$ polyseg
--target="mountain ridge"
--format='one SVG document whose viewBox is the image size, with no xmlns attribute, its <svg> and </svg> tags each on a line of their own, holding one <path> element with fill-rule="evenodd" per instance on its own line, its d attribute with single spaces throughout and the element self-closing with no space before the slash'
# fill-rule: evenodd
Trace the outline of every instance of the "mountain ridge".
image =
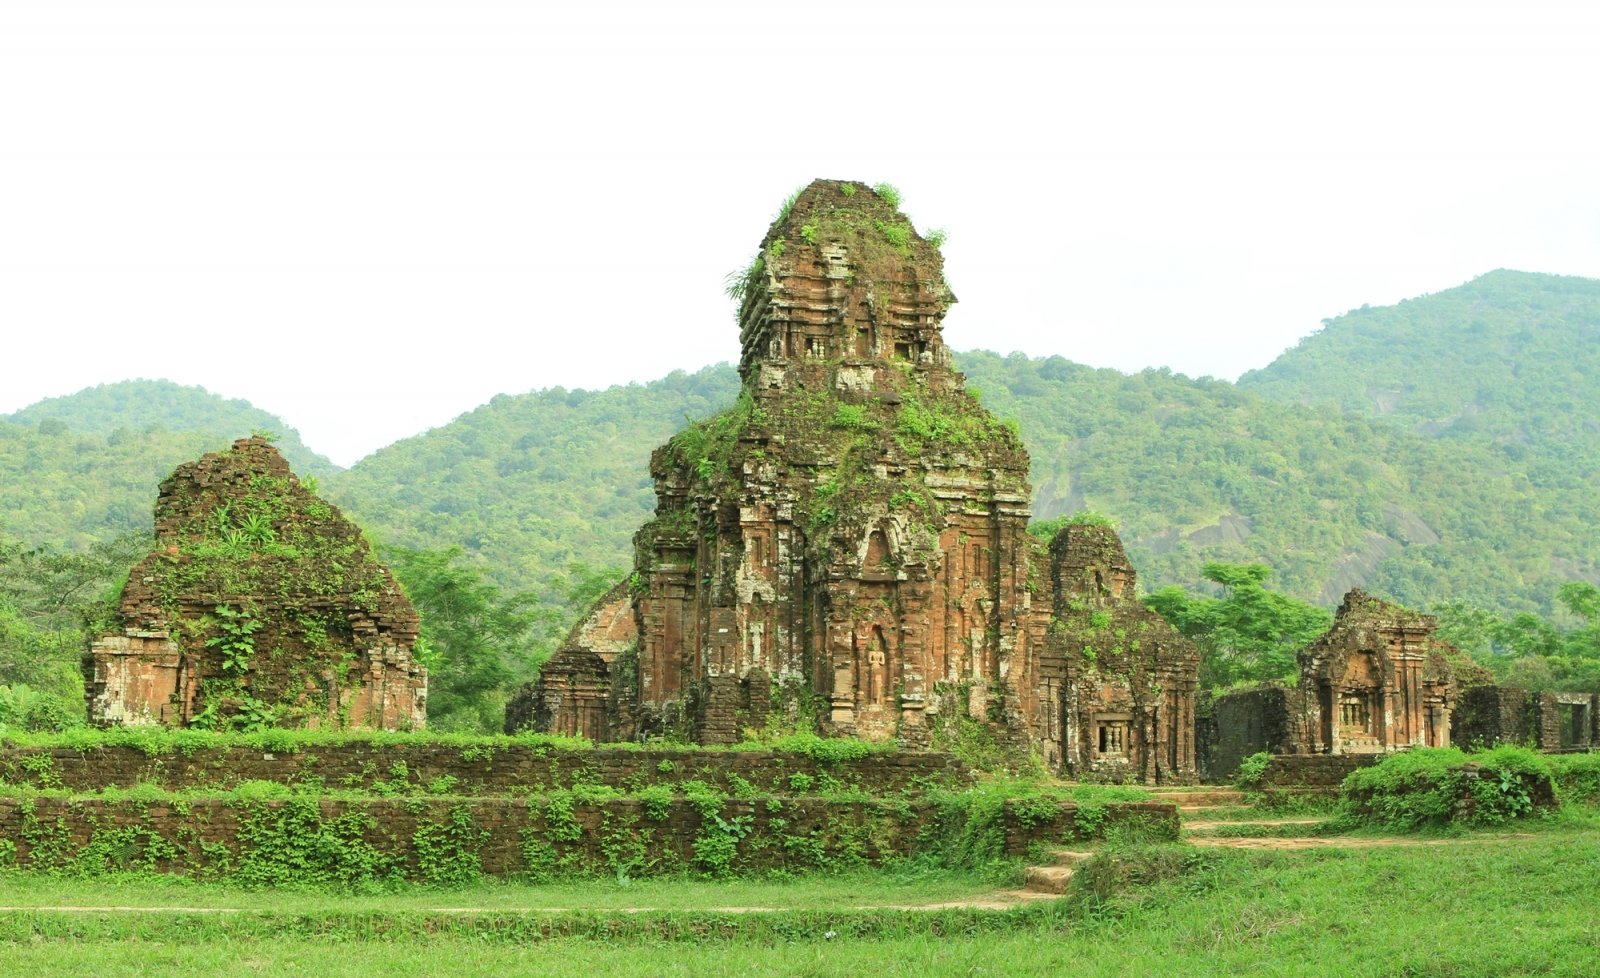
<svg viewBox="0 0 1600 978">
<path fill-rule="evenodd" d="M 1566 579 L 1600 580 L 1600 495 L 1590 490 L 1600 466 L 1600 395 L 1590 395 L 1588 348 L 1565 354 L 1558 348 L 1600 328 L 1600 281 L 1499 270 L 1449 290 L 1338 316 L 1238 384 L 1154 368 L 1131 374 L 1047 358 L 973 350 L 955 356 L 989 409 L 1018 421 L 1031 454 L 1036 519 L 1088 507 L 1116 517 L 1147 585 L 1197 584 L 1206 560 L 1270 563 L 1275 587 L 1327 605 L 1358 583 L 1421 607 L 1445 600 L 1467 600 L 1511 611 L 1548 609 L 1555 586 Z M 702 418 L 731 403 L 739 387 L 732 366 L 722 364 L 599 390 L 552 388 L 496 397 L 450 422 L 383 447 L 346 470 L 323 474 L 324 491 L 384 543 L 431 548 L 455 546 L 504 586 L 552 595 L 571 566 L 620 568 L 630 562 L 631 535 L 654 511 L 647 459 L 687 419 Z M 34 404 L 31 425 L 0 417 L 0 503 L 7 513 L 40 514 L 26 535 L 34 542 L 78 547 L 122 525 L 146 525 L 156 483 L 178 462 L 219 446 L 194 433 L 151 430 L 74 431 L 66 411 L 52 435 Z M 1452 393 L 1475 404 L 1476 424 L 1440 423 Z M 1395 377 L 1405 395 L 1386 403 L 1369 395 Z M 1520 353 L 1516 372 L 1496 365 L 1507 341 Z M 1489 353 L 1470 345 L 1472 336 L 1495 341 Z"/>
<path fill-rule="evenodd" d="M 71 394 L 43 398 L 1 418 L 2 422 L 54 431 L 56 424 L 80 434 L 111 435 L 120 430 L 129 431 L 160 427 L 176 432 L 204 432 L 231 439 L 244 438 L 258 431 L 272 433 L 275 444 L 297 471 L 317 476 L 341 470 L 338 465 L 305 445 L 297 430 L 287 424 L 283 418 L 239 398 L 227 398 L 198 385 L 183 385 L 170 380 L 142 378 L 91 385 Z"/>
</svg>

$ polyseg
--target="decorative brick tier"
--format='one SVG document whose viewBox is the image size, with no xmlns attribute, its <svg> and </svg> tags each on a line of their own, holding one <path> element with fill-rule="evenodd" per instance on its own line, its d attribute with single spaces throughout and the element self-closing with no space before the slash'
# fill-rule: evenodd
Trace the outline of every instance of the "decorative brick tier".
<svg viewBox="0 0 1600 978">
<path fill-rule="evenodd" d="M 206 787 L 226 788 L 253 780 L 346 789 L 420 793 L 430 788 L 456 795 L 500 795 L 601 784 L 627 792 L 651 785 L 700 780 L 717 793 L 738 793 L 747 787 L 776 794 L 804 793 L 805 777 L 818 786 L 854 786 L 878 794 L 900 793 L 930 786 L 959 787 L 972 783 L 972 773 L 951 754 L 908 750 L 868 755 L 851 761 L 821 762 L 800 754 L 764 751 L 710 751 L 687 749 L 562 749 L 526 744 L 468 747 L 440 744 L 399 745 L 355 743 L 308 746 L 298 753 L 231 747 L 150 755 L 135 747 L 100 747 L 81 752 L 70 748 L 0 748 L 0 782 L 86 791 L 148 783 L 170 791 Z"/>
</svg>

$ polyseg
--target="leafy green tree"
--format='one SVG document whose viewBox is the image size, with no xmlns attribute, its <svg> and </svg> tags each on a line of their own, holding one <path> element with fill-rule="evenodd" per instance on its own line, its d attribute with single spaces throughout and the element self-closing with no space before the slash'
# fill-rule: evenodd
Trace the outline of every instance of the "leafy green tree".
<svg viewBox="0 0 1600 978">
<path fill-rule="evenodd" d="M 621 571 L 575 562 L 548 583 L 554 600 L 545 600 L 526 592 L 505 592 L 478 567 L 470 565 L 462 548 L 427 550 L 387 546 L 382 554 L 421 616 L 420 654 L 430 670 L 428 720 L 431 729 L 492 733 L 501 729 L 505 702 L 516 685 L 534 678 L 545 659 L 552 653 L 570 623 L 621 577 Z"/>
<path fill-rule="evenodd" d="M 461 549 L 423 550 L 389 547 L 382 554 L 421 616 L 419 654 L 430 670 L 428 716 L 430 728 L 488 733 L 499 729 L 508 687 L 532 648 L 535 632 L 549 617 L 528 594 L 505 594 L 477 569 L 463 565 Z"/>
<path fill-rule="evenodd" d="M 1503 616 L 1464 602 L 1447 602 L 1433 609 L 1440 621 L 1439 636 L 1469 652 L 1475 660 L 1489 667 L 1504 683 L 1534 689 L 1558 689 L 1574 691 L 1600 690 L 1600 589 L 1587 581 L 1570 581 L 1556 589 L 1557 615 L 1551 619 L 1527 611 Z"/>
<path fill-rule="evenodd" d="M 1181 633 L 1196 641 L 1202 649 L 1200 682 L 1204 688 L 1220 688 L 1243 682 L 1292 681 L 1297 673 L 1296 653 L 1328 629 L 1333 621 L 1329 611 L 1266 589 L 1263 584 L 1273 571 L 1265 564 L 1231 564 L 1215 562 L 1204 565 L 1203 578 L 1220 586 L 1221 597 L 1191 595 L 1178 585 L 1161 588 L 1145 598 L 1146 605 L 1161 615 Z"/>
<path fill-rule="evenodd" d="M 0 722 L 57 728 L 68 722 L 83 722 L 83 684 L 79 663 L 90 632 L 102 625 L 132 564 L 149 545 L 144 534 L 126 534 L 94 547 L 86 554 L 63 554 L 44 548 L 28 548 L 0 531 L 0 687 L 5 687 L 6 716 Z"/>
</svg>

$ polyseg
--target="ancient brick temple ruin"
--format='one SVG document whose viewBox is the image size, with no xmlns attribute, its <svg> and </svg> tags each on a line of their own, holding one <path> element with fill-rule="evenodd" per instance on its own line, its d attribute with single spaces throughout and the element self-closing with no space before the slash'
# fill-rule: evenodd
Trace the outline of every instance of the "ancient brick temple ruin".
<svg viewBox="0 0 1600 978">
<path fill-rule="evenodd" d="M 1294 740 L 1307 753 L 1379 753 L 1412 746 L 1442 746 L 1449 742 L 1452 691 L 1443 644 L 1433 638 L 1437 619 L 1382 600 L 1355 589 L 1346 594 L 1329 631 L 1298 655 L 1304 701 Z"/>
<path fill-rule="evenodd" d="M 587 738 L 597 743 L 616 738 L 611 731 L 630 732 L 633 702 L 617 698 L 624 685 L 610 682 L 615 663 L 631 664 L 638 635 L 628 581 L 624 580 L 596 601 L 582 620 L 572 627 L 558 651 L 544 665 L 537 683 L 527 685 L 507 703 L 504 730 L 508 734 L 527 729 Z"/>
<path fill-rule="evenodd" d="M 1437 619 L 1379 599 L 1356 589 L 1346 594 L 1329 631 L 1298 654 L 1299 682 L 1292 688 L 1269 686 L 1230 693 L 1215 702 L 1216 746 L 1206 768 L 1210 777 L 1226 777 L 1245 756 L 1262 751 L 1278 754 L 1374 755 L 1417 746 L 1443 746 L 1449 744 L 1455 687 L 1452 678 L 1451 647 L 1433 637 Z"/>
<path fill-rule="evenodd" d="M 618 609 L 630 607 L 636 636 L 598 642 L 582 624 L 510 711 L 509 722 L 612 740 L 665 732 L 706 743 L 725 743 L 772 722 L 873 739 L 927 745 L 937 724 L 975 722 L 1014 744 L 1036 746 L 1063 771 L 1179 781 L 1194 777 L 1192 721 L 1196 656 L 1188 644 L 1137 604 L 1126 559 L 1110 531 L 1066 533 L 1048 551 L 1028 533 L 1028 457 L 1014 429 L 991 416 L 967 391 L 942 341 L 941 320 L 952 301 L 937 247 L 917 234 L 894 204 L 861 183 L 818 181 L 804 189 L 770 228 L 752 265 L 738 280 L 742 392 L 734 408 L 680 433 L 651 457 L 658 512 L 635 536 L 635 570 L 627 588 L 599 604 L 589 625 L 618 624 Z"/>
<path fill-rule="evenodd" d="M 1532 691 L 1519 687 L 1485 683 L 1459 692 L 1452 720 L 1452 742 L 1463 750 L 1505 744 L 1530 744 L 1544 751 L 1577 751 L 1593 749 L 1600 744 L 1600 694 L 1586 692 Z"/>
<path fill-rule="evenodd" d="M 1036 715 L 1033 726 L 1048 763 L 1073 777 L 1185 783 L 1196 779 L 1195 708 L 1199 654 L 1195 646 L 1137 598 L 1135 572 L 1116 534 L 1105 526 L 1082 524 L 1063 527 L 1050 544 L 1050 591 L 1054 601 L 1052 619 L 1034 667 Z"/>
<path fill-rule="evenodd" d="M 419 617 L 386 568 L 377 562 L 360 530 L 300 482 L 275 448 L 262 438 L 250 438 L 181 466 L 162 483 L 155 511 L 156 549 L 132 569 L 120 600 L 115 628 L 96 637 L 84 660 L 89 718 L 99 724 L 240 727 L 272 726 L 414 728 L 424 724 L 427 672 L 413 656 Z"/>
</svg>

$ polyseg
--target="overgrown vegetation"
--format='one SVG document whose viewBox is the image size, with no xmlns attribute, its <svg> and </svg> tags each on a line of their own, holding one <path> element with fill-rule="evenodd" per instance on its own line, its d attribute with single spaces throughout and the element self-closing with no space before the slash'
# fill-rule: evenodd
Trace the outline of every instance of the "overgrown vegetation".
<svg viewBox="0 0 1600 978">
<path fill-rule="evenodd" d="M 982 893 L 981 878 L 908 866 L 886 873 L 784 881 L 609 880 L 530 887 L 479 884 L 451 892 L 449 914 L 428 891 L 361 897 L 188 885 L 144 878 L 96 884 L 91 894 L 76 882 L 0 874 L 0 901 L 11 906 L 227 907 L 245 913 L 176 914 L 159 910 L 70 914 L 21 909 L 0 918 L 7 965 L 21 974 L 136 970 L 158 959 L 167 973 L 206 975 L 254 970 L 336 976 L 423 972 L 471 975 L 600 973 L 643 977 L 692 968 L 758 976 L 874 973 L 936 977 L 974 974 L 1115 976 L 1136 973 L 1228 976 L 1255 973 L 1314 978 L 1330 973 L 1496 978 L 1511 974 L 1586 975 L 1592 968 L 1592 948 L 1582 939 L 1600 908 L 1590 878 L 1597 831 L 1592 827 L 1546 832 L 1511 842 L 1282 854 L 1150 845 L 1116 846 L 1080 868 L 1067 898 L 1001 911 L 946 909 L 910 913 L 885 906 L 929 903 Z M 1374 912 L 1377 895 L 1405 893 L 1408 913 Z M 711 908 L 770 907 L 775 913 L 735 913 Z M 1483 940 L 1494 933 L 1515 934 L 1516 940 Z"/>
<path fill-rule="evenodd" d="M 1561 584 L 1599 574 L 1600 500 L 1582 473 L 1596 446 L 1588 419 L 1600 413 L 1594 385 L 1582 381 L 1595 288 L 1593 281 L 1500 272 L 1455 290 L 1341 318 L 1303 345 L 1315 356 L 1285 358 L 1249 389 L 1157 370 L 1128 375 L 1046 358 L 963 352 L 958 364 L 997 414 L 1018 417 L 1033 460 L 1034 511 L 1045 519 L 1085 506 L 1114 516 L 1145 582 L 1210 592 L 1200 572 L 1207 562 L 1272 563 L 1276 590 L 1327 607 L 1353 582 L 1424 610 L 1453 601 L 1468 623 L 1532 613 L 1562 633 L 1578 624 L 1555 598 Z M 629 536 L 653 511 L 648 454 L 685 422 L 731 405 L 739 387 L 733 369 L 723 366 L 603 391 L 548 390 L 499 398 L 453 422 L 375 453 L 347 473 L 331 473 L 305 456 L 289 431 L 278 443 L 297 470 L 319 472 L 323 490 L 384 543 L 435 551 L 461 547 L 460 561 L 511 593 L 530 592 L 547 608 L 570 617 L 563 595 L 568 566 L 620 567 L 630 554 Z M 219 399 L 189 389 L 139 382 L 45 402 L 0 422 L 0 506 L 23 547 L 77 555 L 123 531 L 146 529 L 156 485 L 172 467 L 258 427 L 288 430 L 277 418 L 218 413 Z M 1513 678 L 1532 685 L 1590 685 L 1580 669 L 1541 669 L 1522 639 L 1491 637 L 1478 652 L 1493 666 L 1528 662 Z M 1404 363 L 1409 386 L 1390 414 L 1375 413 L 1392 399 L 1372 377 Z M 1340 409 L 1374 413 L 1372 419 L 1348 417 Z M 1297 407 L 1303 395 L 1325 406 Z"/>
<path fill-rule="evenodd" d="M 1527 611 L 1503 616 L 1463 602 L 1446 602 L 1437 609 L 1440 637 L 1457 645 L 1480 663 L 1490 668 L 1503 683 L 1536 690 L 1600 691 L 1600 588 L 1587 581 L 1568 581 L 1555 590 L 1556 614 L 1547 617 Z"/>
<path fill-rule="evenodd" d="M 84 693 L 79 661 L 89 632 L 108 620 L 130 564 L 149 546 L 147 535 L 130 532 L 90 548 L 87 553 L 62 553 L 48 547 L 27 547 L 0 528 L 0 729 L 8 726 L 41 731 L 57 731 L 84 723 Z"/>
<path fill-rule="evenodd" d="M 1149 797 L 1143 789 L 997 779 L 968 789 L 932 771 L 895 787 L 876 784 L 854 766 L 892 748 L 882 744 L 800 735 L 726 748 L 669 751 L 620 785 L 598 780 L 587 744 L 551 737 L 486 738 L 281 731 L 252 734 L 130 729 L 80 732 L 52 739 L 32 734 L 0 746 L 34 750 L 0 756 L 0 788 L 23 812 L 20 838 L 30 871 L 69 876 L 176 871 L 231 880 L 241 885 L 383 891 L 414 884 L 455 887 L 478 880 L 492 832 L 520 826 L 521 864 L 505 865 L 501 836 L 495 872 L 539 881 L 578 876 L 736 876 L 847 871 L 881 863 L 980 873 L 998 882 L 1014 879 L 1019 868 L 1011 833 L 1020 825 L 1041 839 L 1097 838 L 1108 832 L 1109 803 Z M 55 750 L 65 747 L 87 753 L 109 744 L 135 747 L 151 757 L 156 772 L 189 764 L 180 788 L 149 781 L 88 791 L 68 789 L 54 768 Z M 233 755 L 199 753 L 220 748 L 247 749 L 284 760 L 266 780 L 228 781 L 225 773 L 206 774 Z M 768 751 L 770 777 L 741 777 L 737 761 L 713 767 L 712 757 L 752 750 Z M 383 758 L 337 781 L 318 756 Z M 518 764 L 515 792 L 479 781 L 498 763 Z M 1118 824 L 1122 837 L 1171 835 L 1174 823 Z M 451 761 L 438 755 L 441 746 L 459 755 L 461 777 L 423 775 L 423 768 Z M 92 829 L 88 847 L 72 845 L 64 815 Z M 548 776 L 530 760 L 550 759 Z"/>
<path fill-rule="evenodd" d="M 1116 531 L 1115 521 L 1103 514 L 1087 510 L 1082 510 L 1071 514 L 1065 514 L 1049 519 L 1032 521 L 1027 528 L 1029 532 L 1040 539 L 1048 542 L 1054 538 L 1060 531 L 1068 526 L 1094 526 Z"/>
<path fill-rule="evenodd" d="M 1525 747 L 1505 746 L 1470 755 L 1455 748 L 1418 748 L 1388 756 L 1377 764 L 1351 773 L 1340 788 L 1346 812 L 1362 822 L 1405 830 L 1456 823 L 1473 825 L 1496 824 L 1528 816 L 1555 803 L 1554 782 L 1548 758 Z"/>
<path fill-rule="evenodd" d="M 418 653 L 429 670 L 428 726 L 435 730 L 485 733 L 501 729 L 506 699 L 516 680 L 534 675 L 550 650 L 552 634 L 561 628 L 571 611 L 587 606 L 617 579 L 611 572 L 575 568 L 565 606 L 559 611 L 542 604 L 530 594 L 506 594 L 476 568 L 465 563 L 461 549 L 435 551 L 390 547 L 381 554 L 422 617 Z"/>
<path fill-rule="evenodd" d="M 1273 758 L 1272 754 L 1265 752 L 1259 752 L 1242 759 L 1234 775 L 1234 785 L 1245 790 L 1256 790 L 1261 787 L 1264 775 Z"/>
</svg>

